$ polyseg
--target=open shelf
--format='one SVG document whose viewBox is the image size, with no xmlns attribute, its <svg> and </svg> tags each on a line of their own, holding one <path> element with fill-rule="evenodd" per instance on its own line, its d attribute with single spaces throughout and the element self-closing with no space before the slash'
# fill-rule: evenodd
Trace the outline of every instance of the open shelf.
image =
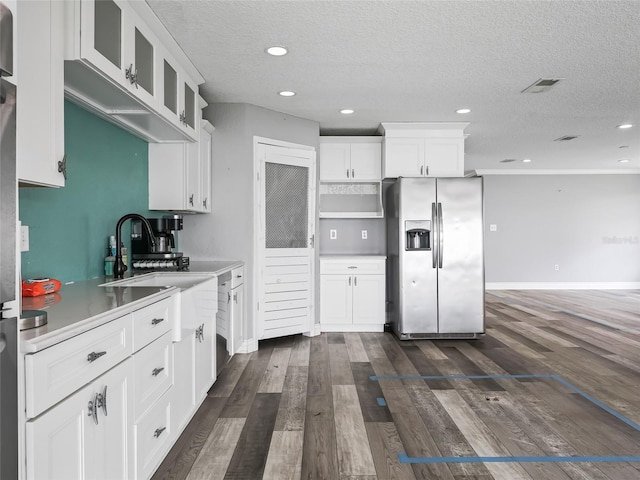
<svg viewBox="0 0 640 480">
<path fill-rule="evenodd" d="M 351 182 L 321 182 L 319 187 L 320 205 L 320 218 L 382 218 L 384 214 L 382 205 L 381 182 Z"/>
</svg>

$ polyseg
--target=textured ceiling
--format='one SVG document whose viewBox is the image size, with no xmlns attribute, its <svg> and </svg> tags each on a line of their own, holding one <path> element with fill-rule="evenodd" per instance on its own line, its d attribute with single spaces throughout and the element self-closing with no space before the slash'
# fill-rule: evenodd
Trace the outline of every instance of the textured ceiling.
<svg viewBox="0 0 640 480">
<path fill-rule="evenodd" d="M 420 1 L 390 0 L 333 1 L 313 0 L 277 1 L 215 0 L 146 0 L 206 79 L 199 92 L 210 103 L 247 103 L 317 121 L 323 134 L 373 134 L 381 122 L 410 121 L 468 121 L 465 169 L 586 169 L 640 171 L 640 0 L 517 0 L 495 1 L 484 0 Z M 522 95 L 521 91 L 541 77 L 564 79 L 548 92 Z M 286 45 L 290 52 L 282 57 L 271 57 L 263 52 L 270 45 Z M 298 95 L 286 99 L 276 94 L 282 90 L 294 90 Z M 553 142 L 563 135 L 578 135 L 570 142 Z M 470 115 L 455 114 L 456 108 L 472 108 Z M 355 109 L 353 116 L 339 114 L 342 107 Z M 626 122 L 636 125 L 624 131 L 615 126 Z M 522 164 L 524 158 L 532 158 L 532 163 Z M 505 159 L 517 159 L 510 163 L 500 163 Z M 617 162 L 626 157 L 630 163 Z"/>
</svg>

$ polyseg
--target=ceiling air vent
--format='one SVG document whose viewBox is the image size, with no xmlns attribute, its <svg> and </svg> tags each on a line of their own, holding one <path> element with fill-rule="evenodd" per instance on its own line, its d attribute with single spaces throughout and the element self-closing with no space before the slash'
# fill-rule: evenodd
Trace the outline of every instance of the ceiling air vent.
<svg viewBox="0 0 640 480">
<path fill-rule="evenodd" d="M 559 142 L 564 142 L 573 140 L 579 137 L 579 135 L 566 135 L 555 139 L 554 141 Z"/>
<path fill-rule="evenodd" d="M 517 160 L 515 159 L 503 159 L 505 160 L 501 160 L 500 163 L 509 163 L 514 162 Z"/>
<path fill-rule="evenodd" d="M 562 79 L 558 78 L 541 78 L 528 87 L 524 89 L 521 93 L 542 93 L 547 91 L 557 84 Z"/>
</svg>

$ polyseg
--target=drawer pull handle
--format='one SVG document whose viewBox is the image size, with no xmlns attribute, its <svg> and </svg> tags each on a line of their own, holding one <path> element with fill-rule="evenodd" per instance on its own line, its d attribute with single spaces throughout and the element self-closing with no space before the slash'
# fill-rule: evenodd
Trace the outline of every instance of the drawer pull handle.
<svg viewBox="0 0 640 480">
<path fill-rule="evenodd" d="M 152 372 L 152 375 L 155 376 L 159 375 L 164 369 L 164 367 L 160 367 L 162 368 L 154 368 Z"/>
<path fill-rule="evenodd" d="M 236 278 L 242 278 L 242 275 L 236 275 Z"/>
<path fill-rule="evenodd" d="M 93 418 L 94 421 L 97 426 L 98 424 L 98 418 L 97 414 L 98 404 L 99 394 L 95 394 L 93 400 L 89 401 L 88 406 L 88 416 Z"/>
<path fill-rule="evenodd" d="M 92 362 L 101 357 L 107 354 L 106 350 L 101 352 L 91 352 L 91 353 L 87 355 L 87 358 L 88 362 Z"/>
<path fill-rule="evenodd" d="M 153 318 L 151 322 L 152 325 L 156 325 L 164 321 L 164 318 Z"/>
<path fill-rule="evenodd" d="M 166 427 L 162 427 L 155 430 L 154 435 L 155 438 L 159 438 L 162 433 L 166 430 Z"/>
<path fill-rule="evenodd" d="M 359 267 L 355 266 L 349 266 L 348 269 L 356 269 Z"/>
</svg>

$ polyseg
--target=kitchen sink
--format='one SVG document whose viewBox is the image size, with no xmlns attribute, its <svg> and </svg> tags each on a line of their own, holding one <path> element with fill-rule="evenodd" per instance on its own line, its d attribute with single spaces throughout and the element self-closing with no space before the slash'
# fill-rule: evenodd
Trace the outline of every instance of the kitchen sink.
<svg viewBox="0 0 640 480">
<path fill-rule="evenodd" d="M 187 289 L 212 278 L 211 274 L 183 272 L 178 273 L 174 272 L 154 272 L 146 274 L 109 282 L 99 285 L 105 287 L 169 287 L 173 286 L 182 289 Z"/>
</svg>

